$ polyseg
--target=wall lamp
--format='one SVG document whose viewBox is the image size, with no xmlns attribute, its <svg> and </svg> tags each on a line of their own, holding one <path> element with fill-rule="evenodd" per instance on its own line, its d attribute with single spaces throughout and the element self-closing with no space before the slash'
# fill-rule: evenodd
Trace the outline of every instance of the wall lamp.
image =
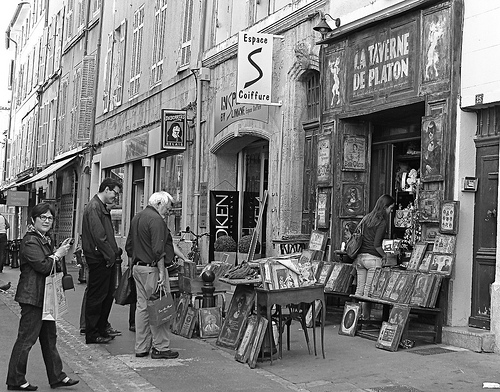
<svg viewBox="0 0 500 392">
<path fill-rule="evenodd" d="M 340 18 L 334 18 L 330 15 L 328 13 L 324 13 L 320 12 L 321 18 L 321 20 L 317 26 L 313 27 L 313 30 L 318 31 L 321 35 L 323 40 L 327 34 L 333 31 L 333 30 L 328 24 L 326 21 L 326 16 L 330 17 L 335 22 L 336 28 L 340 27 L 341 22 Z"/>
</svg>

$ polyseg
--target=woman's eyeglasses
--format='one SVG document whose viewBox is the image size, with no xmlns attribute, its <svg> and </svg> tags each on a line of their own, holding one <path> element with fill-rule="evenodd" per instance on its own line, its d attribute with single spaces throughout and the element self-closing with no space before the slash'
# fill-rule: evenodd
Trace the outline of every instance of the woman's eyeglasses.
<svg viewBox="0 0 500 392">
<path fill-rule="evenodd" d="M 55 219 L 51 216 L 41 215 L 39 217 L 41 221 L 45 222 L 47 221 L 51 222 Z"/>
</svg>

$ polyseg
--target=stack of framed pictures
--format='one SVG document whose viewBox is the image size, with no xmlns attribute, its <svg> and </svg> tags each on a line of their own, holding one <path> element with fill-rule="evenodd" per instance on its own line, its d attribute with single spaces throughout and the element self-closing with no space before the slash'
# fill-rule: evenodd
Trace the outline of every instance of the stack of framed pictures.
<svg viewBox="0 0 500 392">
<path fill-rule="evenodd" d="M 440 274 L 423 273 L 415 271 L 404 271 L 387 268 L 376 269 L 368 297 L 401 304 L 407 304 L 424 307 L 435 307 L 436 302 L 443 276 Z"/>
<path fill-rule="evenodd" d="M 345 263 L 333 262 L 330 266 L 326 266 L 330 272 L 325 284 L 325 292 L 333 292 L 348 293 L 349 289 L 354 277 L 353 272 L 354 274 L 355 269 L 352 264 Z"/>
<path fill-rule="evenodd" d="M 242 337 L 236 349 L 235 358 L 238 362 L 247 363 L 251 369 L 255 367 L 257 360 L 263 341 L 268 324 L 268 320 L 264 317 L 259 318 L 253 314 L 248 317 Z"/>
<path fill-rule="evenodd" d="M 409 317 L 410 309 L 408 306 L 400 305 L 394 305 L 389 316 L 388 322 L 384 321 L 377 340 L 376 347 L 379 348 L 390 351 L 397 351 L 399 343 Z"/>
</svg>

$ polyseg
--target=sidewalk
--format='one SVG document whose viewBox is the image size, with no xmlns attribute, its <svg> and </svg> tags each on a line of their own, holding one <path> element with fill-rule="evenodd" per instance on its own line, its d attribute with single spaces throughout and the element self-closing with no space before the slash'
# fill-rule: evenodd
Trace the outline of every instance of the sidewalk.
<svg viewBox="0 0 500 392">
<path fill-rule="evenodd" d="M 79 316 L 81 300 L 85 286 L 78 284 L 76 270 L 72 269 L 77 290 L 66 292 L 71 309 L 59 326 L 58 347 L 65 363 L 65 369 L 69 376 L 83 380 L 74 389 L 80 391 L 173 391 L 177 392 L 208 391 L 295 391 L 307 392 L 388 391 L 458 391 L 469 392 L 482 391 L 483 382 L 500 382 L 500 354 L 481 354 L 458 348 L 440 345 L 417 343 L 413 349 L 392 352 L 376 349 L 375 342 L 359 337 L 350 337 L 338 334 L 338 312 L 328 313 L 325 328 L 325 360 L 318 349 L 318 356 L 309 355 L 300 323 L 293 323 L 291 330 L 291 351 L 284 349 L 282 359 L 271 362 L 258 363 L 255 370 L 234 360 L 234 352 L 215 346 L 215 339 L 186 339 L 172 334 L 172 347 L 180 352 L 180 359 L 165 361 L 137 358 L 133 355 L 134 334 L 128 330 L 128 307 L 114 305 L 110 319 L 112 326 L 124 332 L 107 346 L 84 345 L 84 338 L 79 335 Z M 14 293 L 11 289 L 9 294 L 0 294 L 2 315 L 0 319 L 0 344 L 2 348 L 1 361 L 7 364 L 17 330 L 17 305 L 12 298 Z M 29 381 L 39 386 L 39 391 L 49 391 L 39 349 L 36 345 L 30 356 L 28 372 Z M 17 283 L 18 269 L 5 268 L 0 280 Z M 0 376 L 5 380 L 7 370 L 5 365 Z M 318 327 L 317 344 L 320 349 Z"/>
</svg>

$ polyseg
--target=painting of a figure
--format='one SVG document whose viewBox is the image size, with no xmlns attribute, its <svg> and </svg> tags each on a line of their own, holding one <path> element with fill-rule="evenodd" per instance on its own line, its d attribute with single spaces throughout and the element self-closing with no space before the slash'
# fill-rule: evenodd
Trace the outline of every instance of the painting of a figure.
<svg viewBox="0 0 500 392">
<path fill-rule="evenodd" d="M 364 209 L 364 188 L 363 184 L 343 184 L 342 189 L 342 201 L 341 210 L 343 216 L 354 216 L 363 215 Z"/>
<path fill-rule="evenodd" d="M 443 159 L 443 119 L 441 115 L 440 116 L 424 117 L 422 121 L 422 146 L 421 169 L 421 175 L 422 181 L 438 181 L 443 179 L 443 168 L 444 164 Z"/>
</svg>

